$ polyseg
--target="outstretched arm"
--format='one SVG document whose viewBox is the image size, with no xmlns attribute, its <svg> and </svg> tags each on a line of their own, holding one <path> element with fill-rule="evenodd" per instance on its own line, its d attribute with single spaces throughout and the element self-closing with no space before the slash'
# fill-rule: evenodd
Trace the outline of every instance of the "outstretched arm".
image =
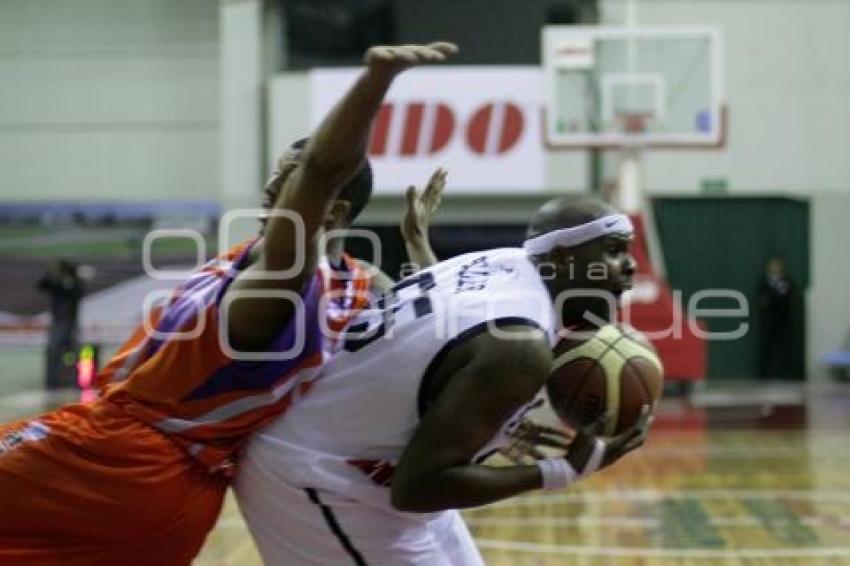
<svg viewBox="0 0 850 566">
<path fill-rule="evenodd" d="M 456 51 L 456 46 L 448 43 L 434 43 L 424 46 L 372 47 L 365 56 L 366 69 L 351 88 L 312 135 L 297 166 L 287 175 L 271 209 L 265 232 L 264 246 L 260 255 L 252 266 L 244 271 L 231 286 L 228 293 L 244 291 L 287 291 L 300 292 L 315 270 L 318 255 L 317 244 L 325 215 L 343 184 L 357 171 L 364 159 L 372 121 L 394 78 L 405 69 L 418 64 L 441 61 Z M 230 342 L 238 349 L 258 350 L 266 347 L 293 312 L 294 306 L 288 301 L 248 296 L 234 301 L 226 316 Z M 275 213 L 286 210 L 299 218 L 304 239 L 299 242 L 297 222 Z M 296 273 L 284 279 L 272 275 L 296 266 L 299 257 L 303 258 Z"/>
</svg>

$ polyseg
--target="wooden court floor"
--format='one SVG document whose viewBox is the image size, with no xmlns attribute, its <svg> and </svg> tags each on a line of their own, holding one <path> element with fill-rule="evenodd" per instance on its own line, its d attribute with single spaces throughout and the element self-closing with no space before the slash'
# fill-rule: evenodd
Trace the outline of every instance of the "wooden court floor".
<svg viewBox="0 0 850 566">
<path fill-rule="evenodd" d="M 777 407 L 760 405 L 697 409 L 674 403 L 665 405 L 646 446 L 617 465 L 563 492 L 520 497 L 464 513 L 488 565 L 521 566 L 575 565 L 580 566 L 685 566 L 700 565 L 747 566 L 797 566 L 850 564 L 850 393 L 810 399 L 808 405 Z M 219 522 L 196 562 L 198 566 L 247 566 L 262 564 L 231 497 Z"/>
<path fill-rule="evenodd" d="M 808 395 L 805 404 L 773 405 L 755 400 L 700 409 L 676 400 L 662 404 L 648 444 L 612 467 L 562 492 L 519 497 L 464 513 L 488 565 L 502 566 L 697 566 L 791 566 L 850 565 L 850 388 Z M 223 514 L 196 562 L 196 566 L 252 566 L 262 564 L 232 498 L 228 498 Z M 43 391 L 0 396 L 0 423 L 35 413 L 73 398 L 44 398 Z"/>
</svg>

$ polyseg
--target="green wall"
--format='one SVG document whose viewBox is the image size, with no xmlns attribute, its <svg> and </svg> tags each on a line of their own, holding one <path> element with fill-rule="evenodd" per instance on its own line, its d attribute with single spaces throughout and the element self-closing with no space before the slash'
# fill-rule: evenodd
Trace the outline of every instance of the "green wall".
<svg viewBox="0 0 850 566">
<path fill-rule="evenodd" d="M 810 280 L 809 253 L 809 200 L 780 197 L 661 197 L 653 199 L 653 209 L 664 256 L 669 281 L 673 289 L 681 289 L 685 305 L 695 291 L 713 288 L 738 290 L 749 300 L 749 331 L 741 338 L 729 341 L 709 341 L 708 378 L 755 378 L 758 374 L 761 329 L 757 290 L 764 263 L 768 257 L 777 256 L 784 258 L 787 274 L 796 285 L 795 302 L 792 314 L 793 324 L 791 362 L 791 378 L 802 379 L 805 372 L 805 292 Z M 711 332 L 732 331 L 742 323 L 742 319 L 711 319 L 706 322 Z M 719 299 L 714 302 L 707 300 L 700 303 L 701 307 L 733 308 L 733 301 Z"/>
</svg>

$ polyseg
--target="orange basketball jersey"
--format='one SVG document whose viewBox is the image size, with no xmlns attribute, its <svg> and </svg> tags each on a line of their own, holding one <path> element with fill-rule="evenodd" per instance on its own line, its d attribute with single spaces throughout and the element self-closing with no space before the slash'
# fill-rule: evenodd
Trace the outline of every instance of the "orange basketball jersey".
<svg viewBox="0 0 850 566">
<path fill-rule="evenodd" d="M 228 286 L 246 265 L 256 239 L 237 246 L 206 264 L 175 291 L 166 305 L 149 313 L 147 323 L 139 327 L 99 375 L 98 382 L 103 385 L 106 400 L 122 407 L 125 411 L 171 437 L 199 461 L 213 469 L 227 466 L 233 453 L 250 433 L 287 409 L 294 400 L 309 389 L 334 341 L 333 334 L 344 328 L 353 314 L 368 304 L 369 278 L 357 261 L 345 256 L 339 266 L 332 266 L 325 260 L 302 294 L 303 309 L 284 324 L 266 352 L 252 353 L 250 357 L 232 354 L 220 329 L 220 305 Z"/>
</svg>

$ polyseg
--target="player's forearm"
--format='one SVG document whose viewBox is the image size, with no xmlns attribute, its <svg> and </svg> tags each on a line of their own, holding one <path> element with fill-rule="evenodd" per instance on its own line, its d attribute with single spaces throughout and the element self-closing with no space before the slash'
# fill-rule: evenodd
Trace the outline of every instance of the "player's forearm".
<svg viewBox="0 0 850 566">
<path fill-rule="evenodd" d="M 430 245 L 427 237 L 411 239 L 405 238 L 405 245 L 410 263 L 417 265 L 422 269 L 427 268 L 435 264 L 439 261 Z"/>
<path fill-rule="evenodd" d="M 425 478 L 419 477 L 413 482 L 398 485 L 394 482 L 392 492 L 392 503 L 395 508 L 402 511 L 423 513 L 443 510 L 473 507 L 483 505 L 504 499 L 542 487 L 542 478 L 539 468 L 533 465 L 521 465 L 502 467 L 495 467 L 480 465 L 469 465 L 439 471 Z"/>
<path fill-rule="evenodd" d="M 311 137 L 298 166 L 287 181 L 276 200 L 273 209 L 285 209 L 298 211 L 305 227 L 309 245 L 315 245 L 311 240 L 316 236 L 316 228 L 321 225 L 333 200 L 346 181 L 355 173 L 364 160 L 372 121 L 394 76 L 389 71 L 370 69 L 365 71 L 347 93 L 327 116 Z M 298 240 L 297 231 L 290 220 L 272 215 L 265 228 L 265 269 L 272 271 L 283 270 L 294 264 L 300 251 L 292 249 L 291 242 Z"/>
<path fill-rule="evenodd" d="M 331 181 L 311 188 L 317 198 L 331 199 L 342 183 L 355 172 L 365 158 L 372 122 L 395 75 L 387 70 L 368 68 L 358 79 L 347 93 L 326 117 L 311 137 L 305 149 L 303 160 L 304 168 L 310 168 L 315 175 Z"/>
</svg>

